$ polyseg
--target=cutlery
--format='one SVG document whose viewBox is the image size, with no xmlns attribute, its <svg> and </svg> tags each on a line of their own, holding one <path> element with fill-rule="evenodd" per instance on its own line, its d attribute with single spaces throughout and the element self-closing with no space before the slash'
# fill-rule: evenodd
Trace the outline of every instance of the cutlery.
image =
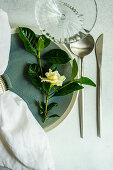
<svg viewBox="0 0 113 170">
<path fill-rule="evenodd" d="M 95 51 L 97 62 L 97 136 L 100 137 L 101 137 L 102 133 L 102 104 L 101 100 L 102 96 L 101 94 L 102 88 L 102 76 L 101 72 L 102 64 L 102 57 L 103 41 L 103 34 L 101 34 L 97 40 L 96 43 L 95 47 Z"/>
<path fill-rule="evenodd" d="M 81 59 L 81 78 L 83 75 L 83 60 L 84 56 L 86 56 L 91 53 L 94 47 L 94 41 L 93 37 L 89 34 L 89 35 L 84 38 L 84 39 L 70 44 L 70 48 L 71 50 L 75 55 L 80 57 Z M 80 135 L 82 139 L 84 135 L 84 126 L 83 128 L 84 122 L 84 91 L 83 89 L 79 91 L 79 109 L 80 125 Z"/>
</svg>

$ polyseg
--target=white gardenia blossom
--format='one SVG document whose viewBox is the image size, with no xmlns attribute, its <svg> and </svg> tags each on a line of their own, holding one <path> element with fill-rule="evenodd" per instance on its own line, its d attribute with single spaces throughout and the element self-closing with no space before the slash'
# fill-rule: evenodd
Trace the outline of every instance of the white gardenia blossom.
<svg viewBox="0 0 113 170">
<path fill-rule="evenodd" d="M 42 82 L 48 82 L 52 84 L 53 85 L 62 86 L 63 82 L 66 78 L 64 75 L 62 76 L 57 72 L 59 71 L 54 71 L 53 73 L 51 69 L 49 69 L 49 72 L 46 72 L 45 75 L 47 78 L 41 77 L 40 75 L 41 81 Z"/>
</svg>

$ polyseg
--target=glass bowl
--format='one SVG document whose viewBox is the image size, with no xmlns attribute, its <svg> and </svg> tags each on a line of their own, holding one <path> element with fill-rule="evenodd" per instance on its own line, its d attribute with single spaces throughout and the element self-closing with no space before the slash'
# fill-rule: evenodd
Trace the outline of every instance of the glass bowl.
<svg viewBox="0 0 113 170">
<path fill-rule="evenodd" d="M 36 0 L 35 11 L 35 18 L 38 26 L 41 32 L 53 41 L 57 43 L 68 43 L 75 42 L 81 39 L 88 35 L 94 26 L 97 18 L 97 5 L 95 0 L 48 0 Z"/>
</svg>

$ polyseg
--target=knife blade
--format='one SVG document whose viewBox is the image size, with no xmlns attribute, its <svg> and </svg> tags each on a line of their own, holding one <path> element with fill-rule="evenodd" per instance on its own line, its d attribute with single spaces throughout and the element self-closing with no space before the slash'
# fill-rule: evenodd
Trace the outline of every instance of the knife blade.
<svg viewBox="0 0 113 170">
<path fill-rule="evenodd" d="M 100 137 L 102 136 L 102 73 L 101 75 L 102 69 L 102 58 L 103 42 L 103 34 L 101 34 L 97 40 L 96 43 L 95 47 L 95 51 L 97 62 L 97 92 L 96 96 L 97 102 L 97 136 Z"/>
</svg>

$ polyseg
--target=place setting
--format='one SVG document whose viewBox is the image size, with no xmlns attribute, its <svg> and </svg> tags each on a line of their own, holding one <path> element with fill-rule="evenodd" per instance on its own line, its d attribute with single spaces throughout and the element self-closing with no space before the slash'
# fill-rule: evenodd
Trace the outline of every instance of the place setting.
<svg viewBox="0 0 113 170">
<path fill-rule="evenodd" d="M 88 115 L 84 111 L 84 93 L 86 84 L 90 88 L 95 88 L 96 98 L 96 110 L 97 124 L 97 136 L 102 138 L 102 78 L 102 61 L 103 39 L 103 34 L 100 35 L 96 41 L 94 39 L 90 33 L 96 24 L 97 16 L 97 5 L 95 0 L 91 0 L 75 2 L 75 0 L 66 0 L 62 1 L 56 0 L 36 0 L 34 3 L 34 18 L 36 23 L 35 28 L 26 24 L 24 25 L 19 25 L 11 28 L 11 24 L 8 19 L 8 12 L 10 13 L 12 9 L 5 9 L 7 4 L 3 3 L 0 7 L 0 33 L 1 38 L 0 47 L 1 51 L 0 62 L 0 111 L 0 154 L 3 153 L 0 159 L 0 166 L 15 170 L 33 169 L 40 170 L 55 170 L 55 167 L 46 133 L 47 132 L 57 127 L 68 115 L 71 111 L 77 100 L 79 104 L 79 120 L 80 138 L 84 138 L 86 132 L 84 128 L 84 117 Z M 83 61 L 94 49 L 97 63 L 97 75 L 95 75 L 97 79 L 95 83 L 91 78 L 84 76 L 84 66 Z M 83 8 L 84 4 L 90 3 L 91 7 L 87 13 L 87 5 Z M 81 62 L 81 67 L 79 68 L 76 59 L 78 58 Z M 40 34 L 38 34 L 38 30 L 40 30 Z"/>
</svg>

